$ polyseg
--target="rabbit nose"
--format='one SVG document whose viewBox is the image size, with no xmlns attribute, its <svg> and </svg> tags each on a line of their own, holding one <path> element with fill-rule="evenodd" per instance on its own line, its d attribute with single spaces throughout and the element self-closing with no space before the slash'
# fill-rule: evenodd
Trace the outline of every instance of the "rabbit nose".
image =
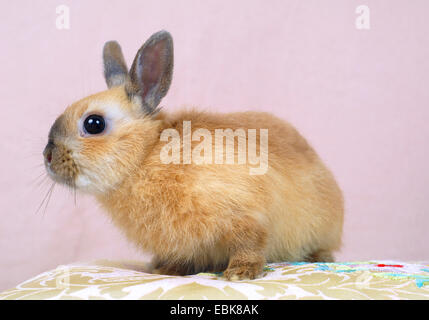
<svg viewBox="0 0 429 320">
<path fill-rule="evenodd" d="M 51 163 L 52 159 L 52 152 L 53 151 L 49 150 L 46 155 L 47 162 L 50 163 Z"/>
<path fill-rule="evenodd" d="M 50 164 L 52 160 L 52 150 L 55 146 L 56 145 L 52 142 L 54 141 L 49 141 L 45 148 L 44 153 L 47 163 Z"/>
</svg>

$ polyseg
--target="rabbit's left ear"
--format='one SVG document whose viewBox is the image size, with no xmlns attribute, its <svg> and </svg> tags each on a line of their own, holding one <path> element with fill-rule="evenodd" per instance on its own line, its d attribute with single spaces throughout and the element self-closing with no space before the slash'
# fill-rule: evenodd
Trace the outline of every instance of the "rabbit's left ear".
<svg viewBox="0 0 429 320">
<path fill-rule="evenodd" d="M 173 40 L 170 34 L 166 31 L 159 31 L 151 36 L 138 51 L 131 68 L 129 75 L 131 81 L 126 86 L 127 93 L 130 97 L 138 95 L 141 99 L 142 107 L 145 112 L 150 114 L 155 112 L 157 107 L 161 100 L 166 94 L 169 88 L 171 82 L 173 70 Z"/>
<path fill-rule="evenodd" d="M 103 50 L 103 54 L 104 74 L 105 78 L 108 88 L 125 84 L 128 77 L 128 72 L 127 68 L 120 45 L 115 41 L 110 41 L 105 43 Z"/>
</svg>

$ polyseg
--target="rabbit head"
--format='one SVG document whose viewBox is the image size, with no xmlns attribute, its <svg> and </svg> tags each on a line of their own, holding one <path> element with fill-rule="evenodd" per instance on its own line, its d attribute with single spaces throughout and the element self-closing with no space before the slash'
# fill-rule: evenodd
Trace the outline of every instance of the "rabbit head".
<svg viewBox="0 0 429 320">
<path fill-rule="evenodd" d="M 161 31 L 151 36 L 139 50 L 129 72 L 119 45 L 116 41 L 107 42 L 103 50 L 104 72 L 108 90 L 87 97 L 70 105 L 56 120 L 50 130 L 47 144 L 43 152 L 46 169 L 53 180 L 92 193 L 105 193 L 132 173 L 158 139 L 161 123 L 156 118 L 160 101 L 166 94 L 171 82 L 173 66 L 173 43 L 171 35 L 165 31 Z"/>
</svg>

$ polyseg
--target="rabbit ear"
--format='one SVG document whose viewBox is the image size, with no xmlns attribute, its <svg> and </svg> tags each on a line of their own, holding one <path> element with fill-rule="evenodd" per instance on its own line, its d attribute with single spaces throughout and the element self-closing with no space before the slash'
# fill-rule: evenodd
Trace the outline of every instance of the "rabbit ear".
<svg viewBox="0 0 429 320">
<path fill-rule="evenodd" d="M 125 84 L 128 76 L 128 70 L 123 55 L 120 45 L 115 41 L 110 41 L 105 43 L 103 51 L 104 75 L 108 88 Z"/>
<path fill-rule="evenodd" d="M 166 94 L 169 88 L 171 82 L 173 69 L 173 40 L 170 34 L 166 31 L 159 31 L 151 36 L 139 50 L 135 58 L 130 71 L 130 83 L 126 87 L 127 91 L 130 96 L 137 95 L 141 97 L 142 105 L 145 112 L 150 113 L 155 112 L 157 107 L 161 100 Z"/>
</svg>

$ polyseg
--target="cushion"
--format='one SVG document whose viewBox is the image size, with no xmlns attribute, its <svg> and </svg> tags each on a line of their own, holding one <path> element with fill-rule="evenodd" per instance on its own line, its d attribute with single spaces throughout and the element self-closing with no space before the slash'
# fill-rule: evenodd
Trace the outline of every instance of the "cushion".
<svg viewBox="0 0 429 320">
<path fill-rule="evenodd" d="M 76 263 L 57 267 L 53 270 L 45 272 L 16 286 L 0 294 L 0 299 L 201 299 L 400 299 L 429 299 L 429 265 L 424 263 L 409 263 L 394 261 L 376 261 L 320 263 L 289 262 L 268 264 L 264 269 L 264 275 L 254 280 L 226 281 L 221 274 L 205 273 L 186 276 L 170 276 L 146 273 L 141 271 L 143 266 L 141 263 L 129 261 L 97 261 L 93 263 Z"/>
</svg>

